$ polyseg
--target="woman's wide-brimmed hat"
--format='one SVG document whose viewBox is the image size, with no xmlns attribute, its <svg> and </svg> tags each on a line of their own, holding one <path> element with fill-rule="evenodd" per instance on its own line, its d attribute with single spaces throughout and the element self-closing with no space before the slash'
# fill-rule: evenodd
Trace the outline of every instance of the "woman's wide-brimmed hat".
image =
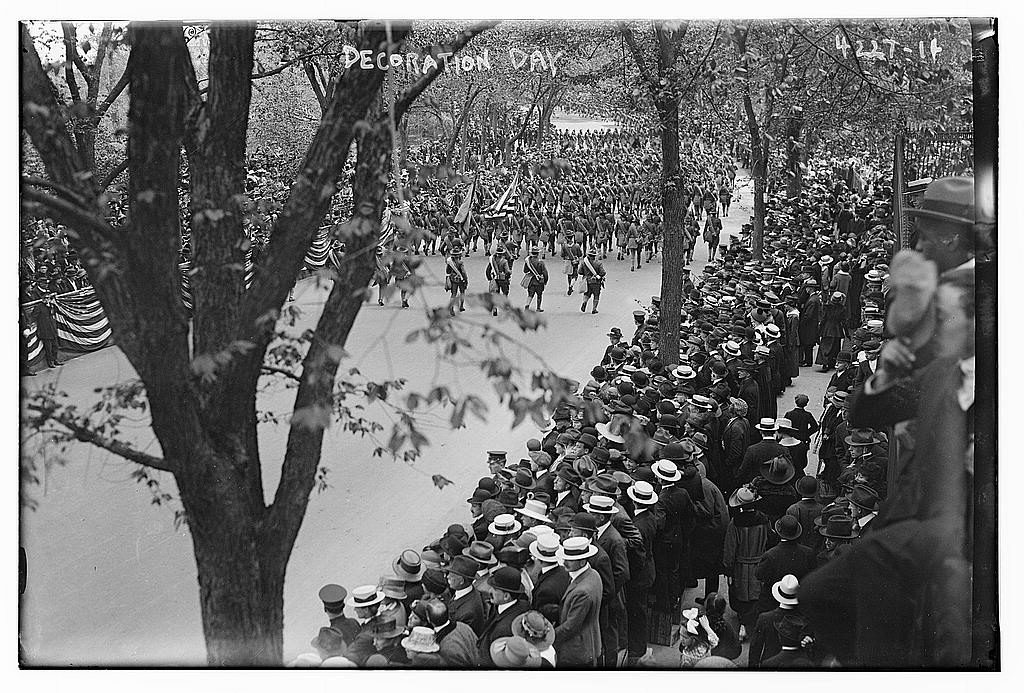
<svg viewBox="0 0 1024 693">
<path fill-rule="evenodd" d="M 750 486 L 741 486 L 734 491 L 730 496 L 727 504 L 731 507 L 738 507 L 756 502 L 760 497 L 756 490 Z"/>
<path fill-rule="evenodd" d="M 421 626 L 415 626 L 407 637 L 404 638 L 401 642 L 402 647 L 409 651 L 425 653 L 429 653 L 438 652 L 440 648 L 435 637 L 435 632 L 432 628 Z"/>
<path fill-rule="evenodd" d="M 792 480 L 795 475 L 795 470 L 791 462 L 786 458 L 780 456 L 762 463 L 760 470 L 761 476 L 769 483 L 775 485 L 782 485 L 787 483 Z"/>
<path fill-rule="evenodd" d="M 538 611 L 529 611 L 520 615 L 514 619 L 511 628 L 514 635 L 522 638 L 541 651 L 545 650 L 553 644 L 555 637 L 554 629 L 551 623 Z"/>
</svg>

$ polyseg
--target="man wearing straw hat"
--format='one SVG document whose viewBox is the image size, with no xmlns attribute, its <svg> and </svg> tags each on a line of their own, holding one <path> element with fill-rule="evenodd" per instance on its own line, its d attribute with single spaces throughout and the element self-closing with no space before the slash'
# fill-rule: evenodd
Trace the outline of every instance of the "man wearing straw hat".
<svg viewBox="0 0 1024 693">
<path fill-rule="evenodd" d="M 570 580 L 568 573 L 565 568 L 558 563 L 557 552 L 561 545 L 558 535 L 552 532 L 543 534 L 530 544 L 529 551 L 539 569 L 536 578 L 532 598 L 532 607 L 554 623 L 558 622 L 561 602 Z"/>
<path fill-rule="evenodd" d="M 597 554 L 597 550 L 586 537 L 571 537 L 564 542 L 556 553 L 570 575 L 570 582 L 561 603 L 559 622 L 555 629 L 555 645 L 560 665 L 567 667 L 596 667 L 602 651 L 599 617 L 601 606 L 602 583 L 595 570 L 590 567 L 588 560 Z"/>
<path fill-rule="evenodd" d="M 584 506 L 585 511 L 596 517 L 596 544 L 607 553 L 611 562 L 614 585 L 614 590 L 610 600 L 602 603 L 600 618 L 602 641 L 602 664 L 607 668 L 615 668 L 619 646 L 619 636 L 626 618 L 622 592 L 630 579 L 629 564 L 625 540 L 611 522 L 618 509 L 613 499 L 608 496 L 594 494 Z"/>
<path fill-rule="evenodd" d="M 638 666 L 641 658 L 647 655 L 648 629 L 648 613 L 647 596 L 655 581 L 655 567 L 653 553 L 655 538 L 663 529 L 664 517 L 657 505 L 659 497 L 650 483 L 645 481 L 637 481 L 625 491 L 633 506 L 633 522 L 642 537 L 644 554 L 631 553 L 630 579 L 626 586 L 625 593 L 627 616 L 627 652 L 626 667 Z"/>
</svg>

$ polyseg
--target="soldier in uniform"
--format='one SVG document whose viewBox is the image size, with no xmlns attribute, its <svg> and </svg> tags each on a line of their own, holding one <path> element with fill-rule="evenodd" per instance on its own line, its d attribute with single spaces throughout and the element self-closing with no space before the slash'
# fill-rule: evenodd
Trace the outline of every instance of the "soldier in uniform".
<svg viewBox="0 0 1024 693">
<path fill-rule="evenodd" d="M 543 312 L 542 303 L 543 292 L 549 279 L 548 272 L 544 262 L 540 258 L 540 249 L 536 246 L 531 246 L 529 256 L 524 263 L 524 283 L 528 293 L 527 309 L 529 309 L 534 297 L 536 298 L 538 312 Z"/>
</svg>

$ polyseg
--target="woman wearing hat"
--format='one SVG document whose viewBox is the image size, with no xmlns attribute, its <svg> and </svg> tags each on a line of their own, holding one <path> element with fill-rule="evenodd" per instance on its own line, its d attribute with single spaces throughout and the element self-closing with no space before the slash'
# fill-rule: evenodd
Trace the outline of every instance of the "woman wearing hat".
<svg viewBox="0 0 1024 693">
<path fill-rule="evenodd" d="M 757 617 L 756 606 L 761 590 L 761 583 L 755 574 L 758 563 L 766 550 L 770 526 L 767 516 L 755 507 L 760 498 L 754 485 L 740 486 L 730 497 L 728 504 L 735 511 L 726 531 L 723 550 L 723 567 L 729 583 L 729 603 L 737 614 L 741 623 L 739 634 L 741 641 L 745 639 L 748 631 L 752 631 Z"/>
<path fill-rule="evenodd" d="M 521 638 L 537 651 L 541 658 L 540 668 L 553 669 L 556 665 L 556 652 L 553 646 L 555 635 L 554 628 L 550 621 L 538 611 L 529 611 L 519 616 L 513 621 L 512 628 L 514 636 Z"/>
</svg>

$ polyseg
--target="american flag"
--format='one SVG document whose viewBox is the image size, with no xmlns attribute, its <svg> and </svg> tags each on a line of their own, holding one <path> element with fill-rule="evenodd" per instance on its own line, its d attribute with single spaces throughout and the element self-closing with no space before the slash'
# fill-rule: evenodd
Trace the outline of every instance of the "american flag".
<svg viewBox="0 0 1024 693">
<path fill-rule="evenodd" d="M 484 217 L 490 219 L 499 218 L 505 216 L 511 216 L 515 211 L 518 203 L 520 182 L 520 171 L 518 167 L 509 186 L 501 196 L 483 213 Z"/>
</svg>

